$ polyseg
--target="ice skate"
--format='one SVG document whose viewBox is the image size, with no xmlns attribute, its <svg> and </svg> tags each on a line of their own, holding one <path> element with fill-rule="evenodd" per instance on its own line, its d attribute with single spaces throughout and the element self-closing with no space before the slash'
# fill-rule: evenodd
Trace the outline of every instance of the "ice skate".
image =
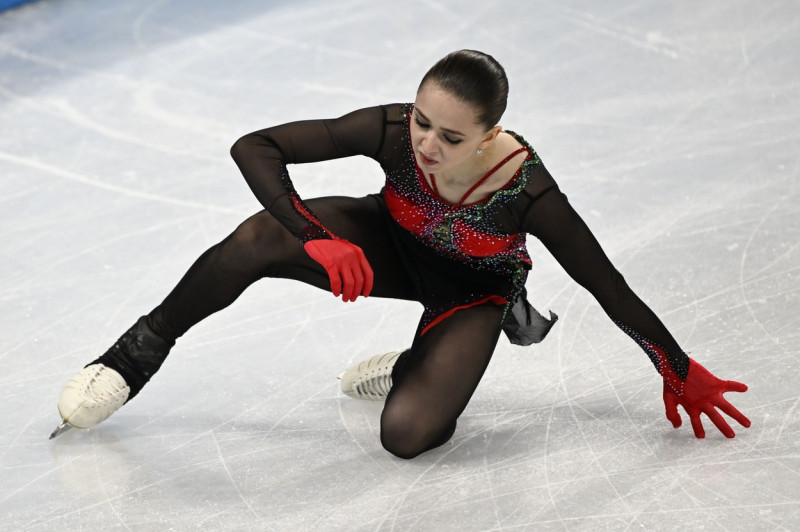
<svg viewBox="0 0 800 532">
<path fill-rule="evenodd" d="M 51 439 L 71 427 L 82 428 L 91 428 L 106 419 L 126 402 L 130 395 L 130 388 L 118 372 L 101 364 L 90 364 L 70 380 L 61 392 L 58 404 L 58 410 L 64 422 L 50 435 Z"/>
<path fill-rule="evenodd" d="M 404 351 L 395 351 L 376 355 L 353 366 L 338 376 L 340 383 L 341 390 L 344 394 L 354 398 L 380 401 L 385 400 L 392 386 L 392 372 L 397 359 Z"/>
<path fill-rule="evenodd" d="M 71 427 L 84 429 L 93 427 L 103 421 L 136 395 L 160 367 L 174 343 L 161 338 L 147 325 L 146 317 L 142 317 L 110 348 L 100 357 L 89 364 L 68 382 L 61 393 L 58 404 L 58 409 L 63 421 L 50 436 L 51 440 Z"/>
</svg>

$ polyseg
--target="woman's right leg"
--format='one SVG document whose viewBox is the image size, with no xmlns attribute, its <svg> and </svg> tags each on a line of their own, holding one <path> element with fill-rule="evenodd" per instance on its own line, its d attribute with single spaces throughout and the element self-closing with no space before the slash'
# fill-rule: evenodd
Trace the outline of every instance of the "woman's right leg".
<svg viewBox="0 0 800 532">
<path fill-rule="evenodd" d="M 91 363 L 66 385 L 59 401 L 59 409 L 65 421 L 75 426 L 88 427 L 100 422 L 137 394 L 159 368 L 177 339 L 198 322 L 233 303 L 246 288 L 264 276 L 295 279 L 326 290 L 330 289 L 329 278 L 323 267 L 308 256 L 300 243 L 267 212 L 263 211 L 246 220 L 228 237 L 202 254 L 163 302 L 149 314 L 141 318 L 103 355 Z M 392 244 L 378 198 L 369 196 L 362 198 L 333 197 L 310 200 L 306 203 L 326 227 L 339 236 L 347 239 L 362 248 L 375 273 L 373 296 L 414 300 L 413 286 Z"/>
<path fill-rule="evenodd" d="M 294 279 L 326 290 L 330 289 L 329 277 L 325 270 L 304 251 L 302 244 L 267 212 L 263 211 L 246 220 L 228 237 L 205 252 L 190 268 L 166 299 L 148 315 L 148 323 L 157 334 L 168 340 L 177 339 L 198 322 L 233 303 L 251 284 L 264 277 Z M 324 225 L 337 235 L 348 240 L 362 248 L 375 273 L 373 296 L 406 299 L 414 299 L 413 287 L 384 227 L 386 223 L 379 209 L 376 198 L 368 196 L 363 198 L 331 197 L 308 200 L 307 204 Z"/>
<path fill-rule="evenodd" d="M 269 276 L 283 264 L 304 263 L 298 252 L 303 250 L 299 243 L 265 210 L 242 222 L 233 233 L 206 251 L 197 259 L 170 293 L 148 316 L 148 323 L 156 333 L 165 338 L 176 339 L 182 336 L 193 326 L 212 314 L 229 306 L 252 284 L 263 277 Z M 312 265 L 307 265 L 308 280 L 314 283 L 315 277 Z"/>
</svg>

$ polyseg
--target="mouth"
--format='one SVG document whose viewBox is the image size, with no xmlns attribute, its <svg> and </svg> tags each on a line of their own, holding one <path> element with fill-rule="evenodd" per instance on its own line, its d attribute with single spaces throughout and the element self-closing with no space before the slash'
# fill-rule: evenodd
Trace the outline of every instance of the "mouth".
<svg viewBox="0 0 800 532">
<path fill-rule="evenodd" d="M 426 166 L 431 166 L 436 165 L 437 161 L 426 156 L 421 152 L 418 152 L 419 162 Z"/>
</svg>

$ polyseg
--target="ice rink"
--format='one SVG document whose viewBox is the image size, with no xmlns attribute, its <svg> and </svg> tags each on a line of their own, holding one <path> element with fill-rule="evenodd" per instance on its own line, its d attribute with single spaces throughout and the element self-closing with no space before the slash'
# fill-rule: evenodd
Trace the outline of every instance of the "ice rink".
<svg viewBox="0 0 800 532">
<path fill-rule="evenodd" d="M 45 0 L 0 13 L 0 319 L 0 403 L 0 531 L 311 530 L 404 531 L 563 530 L 800 531 L 800 4 L 788 1 L 422 1 L 377 1 Z M 607 318 L 594 299 L 567 276 L 537 240 L 529 239 L 534 268 L 527 286 L 533 304 L 561 318 L 544 343 L 523 349 L 502 338 L 490 366 L 449 444 L 407 462 L 381 449 L 378 422 L 382 404 L 342 397 L 335 375 L 360 358 L 409 345 L 422 309 L 414 303 L 375 299 L 345 304 L 322 291 L 286 281 L 264 280 L 183 337 L 158 375 L 137 398 L 100 426 L 47 439 L 60 420 L 56 400 L 65 382 L 163 298 L 197 256 L 260 208 L 229 156 L 230 145 L 244 133 L 286 121 L 337 116 L 361 107 L 413 99 L 420 77 L 438 58 L 458 48 L 483 49 L 504 64 L 511 82 L 510 104 L 502 125 L 528 138 L 631 286 L 658 314 L 687 352 L 720 377 L 746 382 L 750 391 L 726 396 L 753 421 L 728 441 L 706 419 L 707 439 L 696 440 L 687 422 L 676 431 L 664 417 L 660 378 L 645 354 Z M 290 168 L 302 196 L 375 193 L 383 183 L 381 168 L 366 158 Z"/>
</svg>

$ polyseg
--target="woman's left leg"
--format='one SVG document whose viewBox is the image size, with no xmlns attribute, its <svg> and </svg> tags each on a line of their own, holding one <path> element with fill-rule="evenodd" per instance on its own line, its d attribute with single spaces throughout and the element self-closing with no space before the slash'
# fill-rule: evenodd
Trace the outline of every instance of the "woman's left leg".
<svg viewBox="0 0 800 532">
<path fill-rule="evenodd" d="M 445 443 L 453 434 L 457 419 L 464 410 L 486 369 L 496 346 L 501 330 L 503 306 L 487 304 L 459 310 L 421 335 L 417 336 L 410 349 L 399 358 L 392 373 L 392 385 L 381 418 L 381 441 L 385 449 L 401 458 L 411 458 Z"/>
</svg>

